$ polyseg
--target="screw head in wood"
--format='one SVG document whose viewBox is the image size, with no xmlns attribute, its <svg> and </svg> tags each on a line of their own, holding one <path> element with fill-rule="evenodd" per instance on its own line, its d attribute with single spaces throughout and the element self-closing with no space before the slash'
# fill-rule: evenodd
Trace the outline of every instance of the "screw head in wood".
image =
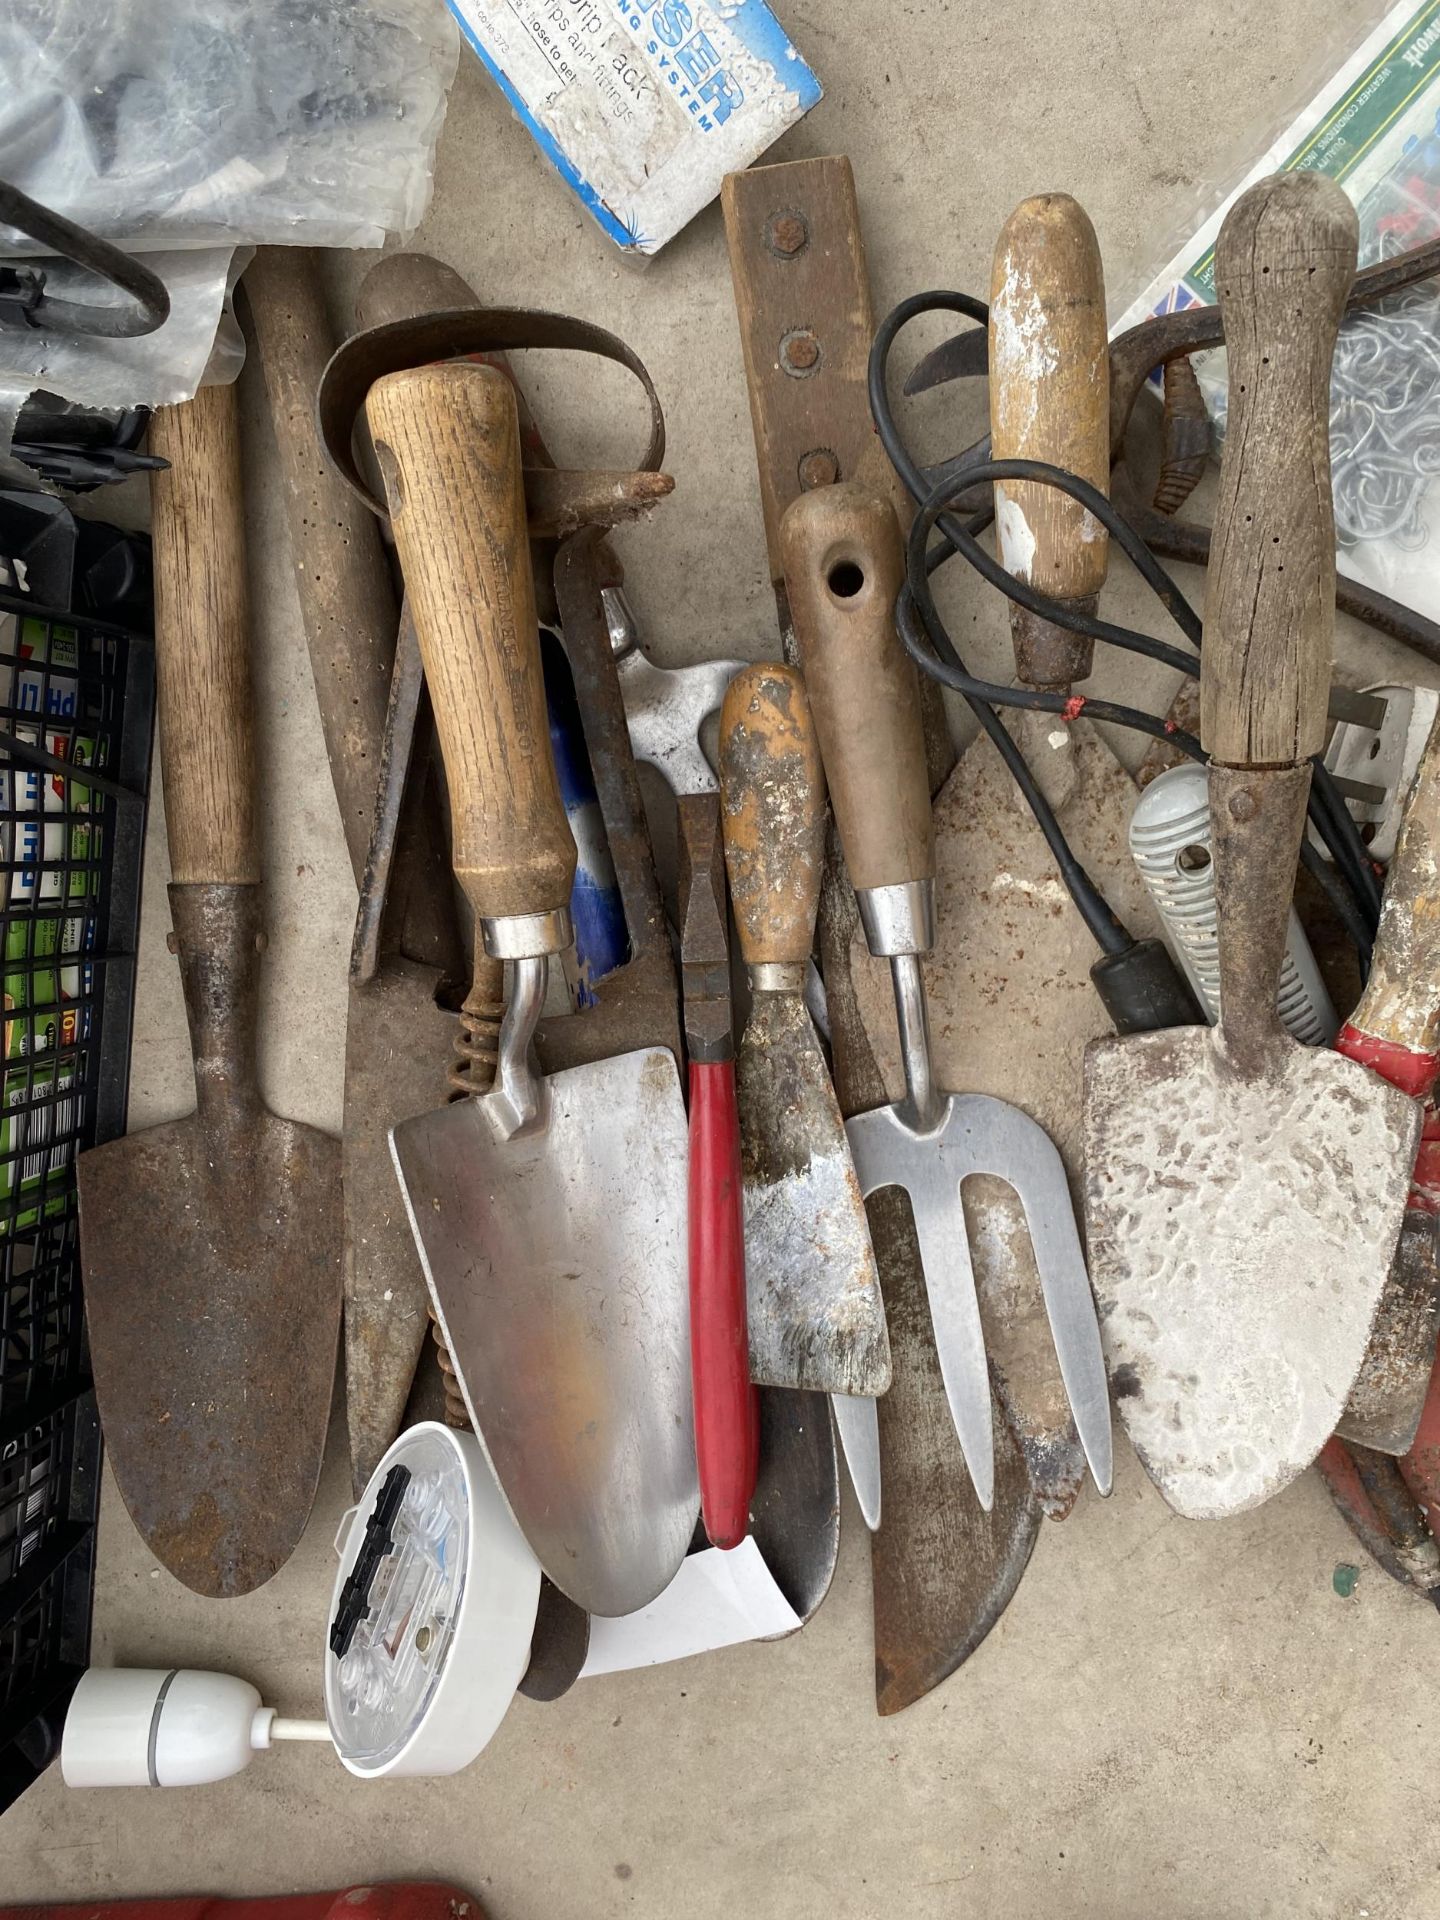
<svg viewBox="0 0 1440 1920">
<path fill-rule="evenodd" d="M 786 209 L 771 214 L 766 225 L 766 246 L 779 259 L 793 259 L 805 250 L 809 243 L 809 226 L 803 215 L 794 210 Z"/>
<path fill-rule="evenodd" d="M 827 448 L 818 448 L 806 453 L 799 461 L 797 471 L 799 481 L 803 490 L 807 491 L 837 482 L 840 477 L 839 461 L 835 453 Z"/>
<path fill-rule="evenodd" d="M 782 339 L 780 347 L 780 363 L 782 370 L 793 377 L 807 377 L 815 371 L 821 359 L 821 350 L 818 338 L 812 329 L 800 328 L 787 333 Z"/>
</svg>

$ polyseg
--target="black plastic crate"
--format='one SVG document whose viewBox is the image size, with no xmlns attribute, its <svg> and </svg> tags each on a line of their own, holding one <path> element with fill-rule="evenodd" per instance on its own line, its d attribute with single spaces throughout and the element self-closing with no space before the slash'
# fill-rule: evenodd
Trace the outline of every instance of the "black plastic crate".
<svg viewBox="0 0 1440 1920">
<path fill-rule="evenodd" d="M 100 1456 L 99 1430 L 93 1395 L 86 1392 L 0 1451 L 0 1565 L 10 1569 L 0 1581 L 0 1810 L 8 1806 L 52 1759 L 58 1747 L 68 1700 L 88 1661 L 92 1607 Z"/>
<path fill-rule="evenodd" d="M 124 1130 L 144 821 L 153 721 L 153 648 L 148 630 L 149 547 L 142 538 L 76 519 L 56 500 L 0 493 L 0 985 L 3 989 L 0 1065 L 0 1811 L 53 1756 L 66 1701 L 88 1658 L 100 1448 L 84 1328 L 75 1177 L 77 1153 Z"/>
</svg>

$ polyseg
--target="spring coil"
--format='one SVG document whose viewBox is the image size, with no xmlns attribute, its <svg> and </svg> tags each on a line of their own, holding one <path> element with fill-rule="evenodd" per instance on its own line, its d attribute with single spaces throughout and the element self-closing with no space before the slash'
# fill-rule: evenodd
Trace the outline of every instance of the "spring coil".
<svg viewBox="0 0 1440 1920">
<path fill-rule="evenodd" d="M 487 1093 L 493 1084 L 498 1058 L 499 1033 L 504 1011 L 503 1000 L 499 997 L 481 999 L 477 989 L 469 995 L 459 1015 L 454 1045 L 454 1056 L 448 1076 L 449 1101 Z"/>
<path fill-rule="evenodd" d="M 498 990 L 486 996 L 478 979 L 458 1016 L 452 1062 L 447 1078 L 448 1098 L 451 1102 L 490 1091 L 498 1061 L 498 1041 L 504 1009 L 503 997 Z M 465 1432 L 472 1429 L 458 1375 L 441 1325 L 430 1305 L 431 1329 L 443 1382 L 445 1425 Z"/>
</svg>

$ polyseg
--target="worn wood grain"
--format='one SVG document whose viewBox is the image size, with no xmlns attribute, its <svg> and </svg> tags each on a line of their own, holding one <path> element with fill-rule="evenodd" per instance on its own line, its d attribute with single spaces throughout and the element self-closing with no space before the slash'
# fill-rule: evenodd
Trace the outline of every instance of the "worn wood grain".
<svg viewBox="0 0 1440 1920">
<path fill-rule="evenodd" d="M 568 908 L 576 856 L 550 753 L 521 477 L 519 431 L 513 387 L 504 374 L 485 366 L 448 362 L 385 376 L 371 389 L 366 407 L 429 681 L 451 796 L 454 864 L 457 877 L 482 920 Z"/>
<path fill-rule="evenodd" d="M 935 865 L 931 802 L 926 770 L 917 673 L 896 634 L 893 609 L 904 571 L 900 526 L 888 501 L 860 486 L 846 485 L 811 493 L 791 503 L 780 532 L 791 611 L 851 884 L 862 890 L 934 877 Z"/>
<path fill-rule="evenodd" d="M 1109 356 L 1103 268 L 1094 228 L 1082 207 L 1068 194 L 1032 196 L 1014 210 L 1001 232 L 993 259 L 989 332 L 989 392 L 993 459 L 1043 460 L 1059 466 L 1109 492 Z M 1107 531 L 1077 500 L 1060 489 L 1029 481 L 995 484 L 997 535 L 1004 564 L 1013 575 L 1064 601 L 1092 602 L 1105 583 L 1108 555 Z M 1089 675 L 1093 648 L 1084 637 L 1042 621 L 1011 603 L 1010 616 L 1018 675 L 1027 685 L 1066 686 Z"/>
<path fill-rule="evenodd" d="M 1329 454 L 1330 371 L 1338 325 L 1355 274 L 1358 229 L 1356 211 L 1338 185 L 1315 173 L 1271 175 L 1241 195 L 1227 217 L 1216 245 L 1216 281 L 1228 352 L 1228 410 L 1205 600 L 1201 740 L 1213 759 L 1231 766 L 1290 766 L 1321 751 L 1324 741 L 1334 639 L 1335 547 Z"/>
<path fill-rule="evenodd" d="M 817 736 L 803 678 L 795 668 L 766 664 L 747 668 L 735 676 L 727 690 L 720 721 L 719 770 L 726 869 L 741 950 L 747 966 L 780 965 L 804 969 L 813 945 L 825 850 L 826 789 Z"/>
<path fill-rule="evenodd" d="M 149 449 L 170 463 L 152 481 L 157 693 L 172 879 L 177 884 L 256 884 L 260 876 L 254 817 L 254 758 L 248 652 L 248 622 L 237 398 L 233 386 L 202 387 L 190 402 L 156 412 L 150 427 Z"/>
</svg>

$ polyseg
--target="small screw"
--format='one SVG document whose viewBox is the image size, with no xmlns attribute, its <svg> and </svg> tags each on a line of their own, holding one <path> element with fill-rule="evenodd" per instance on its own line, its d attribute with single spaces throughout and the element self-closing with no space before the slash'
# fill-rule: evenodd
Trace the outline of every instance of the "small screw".
<svg viewBox="0 0 1440 1920">
<path fill-rule="evenodd" d="M 778 257 L 786 259 L 793 258 L 804 251 L 809 242 L 808 224 L 802 215 L 792 210 L 772 214 L 767 222 L 766 243 L 770 251 Z"/>
<path fill-rule="evenodd" d="M 257 932 L 255 936 L 255 950 L 259 953 L 264 953 L 268 946 L 268 936 L 263 930 Z"/>
<path fill-rule="evenodd" d="M 1229 803 L 1229 811 L 1233 819 L 1242 824 L 1254 818 L 1257 811 L 1257 799 L 1252 789 L 1240 788 L 1231 797 Z"/>
<path fill-rule="evenodd" d="M 798 463 L 798 479 L 803 490 L 810 490 L 835 483 L 840 478 L 840 469 L 837 456 L 829 448 L 819 448 L 806 453 Z"/>
<path fill-rule="evenodd" d="M 815 371 L 821 359 L 820 343 L 812 329 L 804 328 L 790 332 L 781 340 L 780 361 L 783 371 L 794 377 L 807 377 Z"/>
<path fill-rule="evenodd" d="M 177 955 L 179 950 L 178 936 L 172 929 L 166 936 L 166 944 L 168 952 L 172 955 Z"/>
</svg>

